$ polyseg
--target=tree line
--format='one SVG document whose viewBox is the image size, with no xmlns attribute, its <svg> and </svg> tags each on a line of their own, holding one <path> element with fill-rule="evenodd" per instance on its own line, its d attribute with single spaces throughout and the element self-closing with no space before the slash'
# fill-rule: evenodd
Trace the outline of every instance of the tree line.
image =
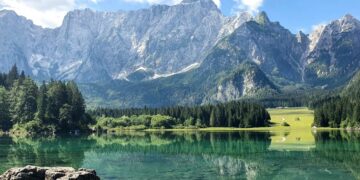
<svg viewBox="0 0 360 180">
<path fill-rule="evenodd" d="M 49 132 L 53 133 L 85 129 L 91 120 L 90 116 L 86 115 L 85 110 L 85 103 L 83 97 L 76 84 L 72 81 L 68 82 L 56 81 L 52 80 L 47 83 L 43 82 L 39 87 L 30 77 L 26 77 L 24 72 L 19 73 L 15 64 L 8 73 L 0 74 L 0 130 L 7 131 L 17 129 L 25 129 L 25 131 L 33 133 Z"/>
<path fill-rule="evenodd" d="M 215 127 L 238 127 L 242 128 L 259 127 L 264 127 L 269 125 L 270 115 L 264 107 L 255 103 L 244 101 L 239 101 L 235 102 L 230 102 L 213 105 L 209 105 L 189 107 L 180 106 L 159 108 L 146 108 L 148 107 L 140 108 L 118 109 L 100 108 L 87 112 L 94 117 L 106 117 L 119 118 L 124 116 L 131 117 L 129 116 L 152 115 L 163 115 L 172 117 L 176 119 L 176 124 L 182 124 L 190 126 Z"/>
<path fill-rule="evenodd" d="M 331 127 L 336 128 L 343 127 L 341 128 L 352 127 L 360 127 L 360 98 L 356 101 L 348 97 L 343 97 L 338 96 L 329 98 L 320 105 L 315 108 L 315 115 L 314 126 L 323 127 Z"/>
<path fill-rule="evenodd" d="M 315 115 L 314 126 L 323 127 L 327 127 L 340 128 L 338 127 L 346 128 L 348 127 L 355 128 L 353 127 L 360 128 L 360 72 L 355 78 L 343 91 L 340 95 L 334 95 L 325 97 L 317 101 L 312 104 L 315 110 Z"/>
</svg>

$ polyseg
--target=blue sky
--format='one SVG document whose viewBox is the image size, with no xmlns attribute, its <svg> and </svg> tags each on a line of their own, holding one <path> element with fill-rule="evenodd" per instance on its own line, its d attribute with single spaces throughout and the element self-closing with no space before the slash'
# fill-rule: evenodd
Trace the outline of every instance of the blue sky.
<svg viewBox="0 0 360 180">
<path fill-rule="evenodd" d="M 360 0 L 213 0 L 218 4 L 220 9 L 225 15 L 230 16 L 239 11 L 248 11 L 255 14 L 259 11 L 266 11 L 272 21 L 279 21 L 285 27 L 295 33 L 301 29 L 307 33 L 311 32 L 312 28 L 317 25 L 326 23 L 339 18 L 349 13 L 359 19 L 360 17 Z M 156 3 L 172 5 L 181 2 L 181 0 L 0 0 L 0 9 L 10 9 L 34 21 L 34 23 L 45 27 L 56 27 L 60 25 L 65 14 L 69 11 L 74 9 L 89 8 L 101 11 L 134 10 L 148 7 Z"/>
</svg>

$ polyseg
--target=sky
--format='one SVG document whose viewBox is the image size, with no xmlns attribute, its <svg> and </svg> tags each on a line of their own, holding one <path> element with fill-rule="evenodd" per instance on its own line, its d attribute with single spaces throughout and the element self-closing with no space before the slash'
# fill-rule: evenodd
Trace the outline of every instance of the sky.
<svg viewBox="0 0 360 180">
<path fill-rule="evenodd" d="M 264 10 L 272 21 L 277 21 L 285 27 L 295 33 L 301 30 L 306 33 L 310 33 L 313 29 L 319 25 L 326 24 L 347 14 L 351 14 L 360 20 L 360 0 L 213 0 L 225 16 L 231 16 L 242 11 L 246 11 L 255 14 Z M 89 8 L 99 11 L 115 11 L 122 10 L 126 11 L 146 8 L 154 4 L 165 4 L 172 5 L 180 3 L 183 0 L 0 0 L 0 9 L 8 9 L 16 11 L 20 15 L 32 20 L 36 24 L 45 27 L 52 28 L 60 26 L 64 17 L 69 10 Z"/>
</svg>

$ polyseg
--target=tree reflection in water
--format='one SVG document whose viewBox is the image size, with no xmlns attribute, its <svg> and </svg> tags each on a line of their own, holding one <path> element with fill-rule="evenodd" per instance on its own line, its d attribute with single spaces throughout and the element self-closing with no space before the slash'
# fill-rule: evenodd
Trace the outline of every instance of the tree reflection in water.
<svg viewBox="0 0 360 180">
<path fill-rule="evenodd" d="M 65 166 L 93 168 L 97 170 L 100 176 L 105 179 L 168 179 L 172 178 L 199 179 L 290 179 L 296 178 L 321 179 L 345 179 L 360 179 L 360 170 L 358 164 L 360 157 L 360 134 L 355 132 L 327 131 L 314 133 L 315 147 L 306 151 L 292 148 L 288 149 L 284 148 L 276 149 L 271 144 L 275 134 L 266 132 L 243 132 L 210 133 L 200 132 L 126 132 L 115 135 L 93 135 L 86 137 L 29 138 L 0 137 L 0 171 L 2 172 L 11 167 L 28 165 L 49 166 Z"/>
</svg>

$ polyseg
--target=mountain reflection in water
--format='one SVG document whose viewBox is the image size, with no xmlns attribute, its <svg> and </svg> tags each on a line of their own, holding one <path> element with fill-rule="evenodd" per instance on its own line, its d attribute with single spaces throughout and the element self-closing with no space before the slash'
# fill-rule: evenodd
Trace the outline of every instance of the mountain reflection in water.
<svg viewBox="0 0 360 180">
<path fill-rule="evenodd" d="M 360 179 L 360 169 L 357 164 L 360 159 L 360 134 L 341 131 L 324 131 L 314 132 L 310 130 L 301 132 L 249 132 L 245 131 L 220 133 L 200 132 L 126 132 L 115 135 L 93 135 L 86 137 L 29 138 L 0 137 L 0 171 L 4 172 L 8 168 L 27 165 L 50 166 L 71 166 L 76 168 L 83 167 L 96 169 L 102 179 L 168 179 L 172 178 L 195 179 L 324 179 Z"/>
</svg>

